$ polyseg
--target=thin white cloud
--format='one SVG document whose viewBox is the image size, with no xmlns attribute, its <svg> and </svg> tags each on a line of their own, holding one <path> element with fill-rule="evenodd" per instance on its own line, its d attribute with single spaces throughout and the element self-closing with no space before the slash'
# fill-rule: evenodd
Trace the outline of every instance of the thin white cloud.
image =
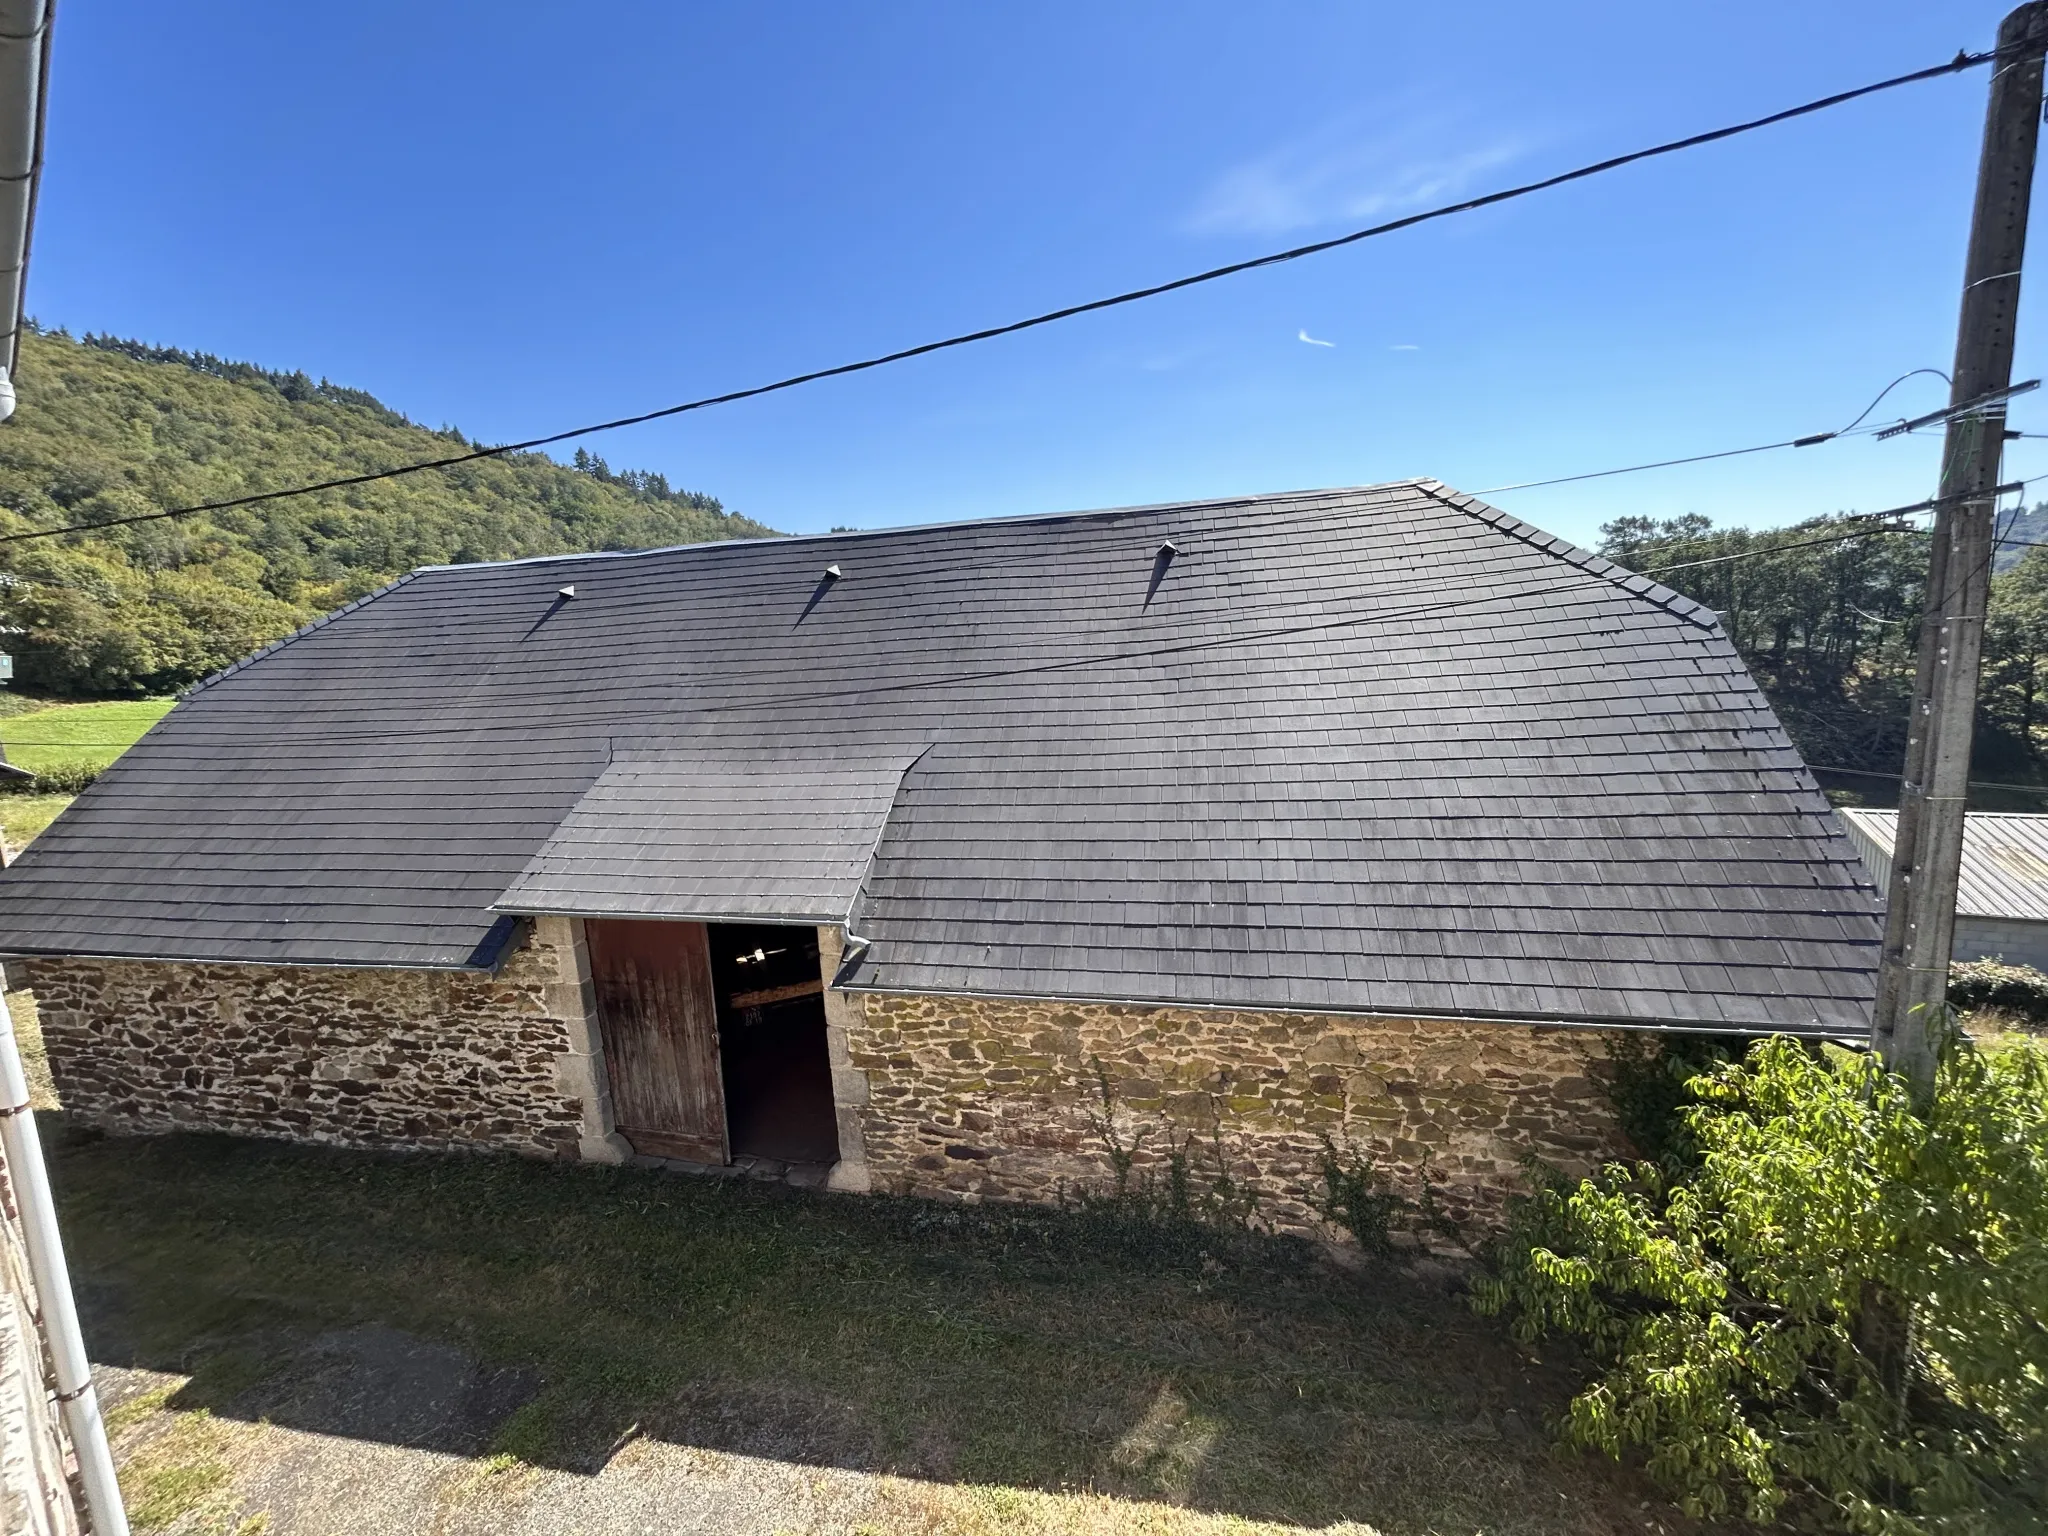
<svg viewBox="0 0 2048 1536">
<path fill-rule="evenodd" d="M 1420 346 L 1415 344 L 1392 344 L 1389 348 L 1389 350 L 1400 352 L 1413 352 L 1421 350 Z"/>
<path fill-rule="evenodd" d="M 1440 111 L 1390 109 L 1370 115 L 1350 114 L 1306 136 L 1223 172 L 1204 192 L 1186 223 L 1192 233 L 1273 235 L 1336 222 L 1366 222 L 1458 196 L 1481 174 L 1518 158 L 1529 146 L 1515 135 L 1478 133 Z"/>
<path fill-rule="evenodd" d="M 1313 346 L 1333 348 L 1337 345 L 1333 341 L 1322 340 L 1312 337 L 1304 328 L 1298 331 L 1298 339 L 1302 342 Z"/>
</svg>

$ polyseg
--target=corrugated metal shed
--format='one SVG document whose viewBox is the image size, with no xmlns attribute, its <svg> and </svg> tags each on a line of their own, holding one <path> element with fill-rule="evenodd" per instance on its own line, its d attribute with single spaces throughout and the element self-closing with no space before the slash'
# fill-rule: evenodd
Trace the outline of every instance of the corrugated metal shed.
<svg viewBox="0 0 2048 1536">
<path fill-rule="evenodd" d="M 0 952 L 329 965 L 456 967 L 494 964 L 510 928 L 493 904 L 598 903 L 681 917 L 716 892 L 808 916 L 843 893 L 870 816 L 891 793 L 853 917 L 867 949 L 853 984 L 897 991 L 1842 1033 L 1866 1030 L 1879 931 L 1862 864 L 1709 611 L 1433 481 L 1095 513 L 423 570 L 197 688 L 0 877 Z M 899 780 L 778 785 L 744 767 L 664 781 L 620 764 L 887 764 L 916 759 Z"/>
<path fill-rule="evenodd" d="M 1969 812 L 1966 817 L 1957 909 L 1959 915 L 2048 921 L 2048 814 Z M 1888 886 L 1897 815 L 1895 810 L 1843 808 L 1838 811 L 1881 892 Z"/>
</svg>

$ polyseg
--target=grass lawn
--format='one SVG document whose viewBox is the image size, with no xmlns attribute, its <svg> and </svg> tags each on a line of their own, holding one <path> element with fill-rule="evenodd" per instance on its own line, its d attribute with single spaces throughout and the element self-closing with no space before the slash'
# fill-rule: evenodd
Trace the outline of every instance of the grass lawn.
<svg viewBox="0 0 2048 1536">
<path fill-rule="evenodd" d="M 203 1478 L 181 1461 L 135 1474 L 220 1484 L 225 1426 L 263 1422 L 364 1438 L 293 1396 L 295 1350 L 313 1336 L 402 1336 L 469 1355 L 517 1389 L 483 1443 L 453 1448 L 488 1475 L 523 1466 L 593 1471 L 642 1442 L 909 1478 L 924 1511 L 906 1530 L 1212 1531 L 1238 1520 L 1320 1528 L 1349 1519 L 1387 1533 L 1585 1533 L 1684 1526 L 1605 1464 L 1556 1457 L 1541 1427 L 1567 1395 L 1562 1372 L 1519 1349 L 1437 1278 L 1388 1263 L 1341 1268 L 1310 1244 L 1121 1225 L 1077 1214 L 806 1193 L 737 1181 L 482 1157 L 386 1156 L 200 1136 L 106 1139 L 64 1129 L 50 1121 L 54 1176 L 96 1360 L 190 1376 L 174 1393 L 141 1409 L 209 1438 Z"/>
<path fill-rule="evenodd" d="M 10 762 L 37 772 L 80 764 L 104 765 L 113 761 L 169 711 L 175 701 L 170 698 L 74 703 L 18 700 L 33 707 L 0 718 L 0 743 L 5 745 Z"/>
<path fill-rule="evenodd" d="M 122 754 L 172 707 L 173 698 L 85 703 L 56 703 L 0 690 L 0 739 L 12 764 L 39 772 L 75 766 L 103 767 Z M 68 792 L 0 793 L 0 837 L 17 852 L 44 830 L 76 797 Z"/>
</svg>

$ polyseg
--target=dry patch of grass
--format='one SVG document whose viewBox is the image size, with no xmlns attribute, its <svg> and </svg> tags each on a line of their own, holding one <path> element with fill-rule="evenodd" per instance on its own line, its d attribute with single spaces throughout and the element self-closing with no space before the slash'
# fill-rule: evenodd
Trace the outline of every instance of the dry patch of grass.
<svg viewBox="0 0 2048 1536">
<path fill-rule="evenodd" d="M 1206 1514 L 1162 1504 L 1134 1501 L 1101 1493 L 1050 1494 L 1004 1487 L 956 1487 L 891 1480 L 880 1490 L 872 1513 L 852 1530 L 849 1536 L 1297 1536 L 1302 1528 L 1225 1514 Z M 1345 1521 L 1319 1528 L 1319 1536 L 1378 1536 L 1373 1527 Z"/>
<path fill-rule="evenodd" d="M 31 1107 L 38 1112 L 55 1111 L 60 1105 L 48 1064 L 36 1003 L 32 992 L 22 989 L 5 993 L 4 999 L 14 1030 L 18 1049 L 29 1086 Z"/>
<path fill-rule="evenodd" d="M 122 1494 L 132 1527 L 138 1534 L 178 1529 L 193 1536 L 258 1536 L 268 1525 L 267 1516 L 241 1517 L 232 1489 L 238 1438 L 249 1433 L 246 1427 L 219 1422 L 206 1408 L 178 1412 L 168 1407 L 181 1385 L 175 1382 L 124 1402 L 106 1414 L 109 1439 L 116 1445 Z"/>
<path fill-rule="evenodd" d="M 76 797 L 69 793 L 0 793 L 0 834 L 12 852 L 17 853 L 48 827 Z"/>
</svg>

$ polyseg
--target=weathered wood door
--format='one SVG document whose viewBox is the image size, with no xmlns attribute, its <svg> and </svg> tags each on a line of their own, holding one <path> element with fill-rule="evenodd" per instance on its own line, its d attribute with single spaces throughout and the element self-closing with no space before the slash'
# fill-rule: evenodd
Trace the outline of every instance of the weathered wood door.
<svg viewBox="0 0 2048 1536">
<path fill-rule="evenodd" d="M 722 1164 L 728 1161 L 727 1132 L 719 1054 L 718 1023 L 705 924 L 593 918 L 585 924 L 617 1129 L 640 1154 Z"/>
</svg>

